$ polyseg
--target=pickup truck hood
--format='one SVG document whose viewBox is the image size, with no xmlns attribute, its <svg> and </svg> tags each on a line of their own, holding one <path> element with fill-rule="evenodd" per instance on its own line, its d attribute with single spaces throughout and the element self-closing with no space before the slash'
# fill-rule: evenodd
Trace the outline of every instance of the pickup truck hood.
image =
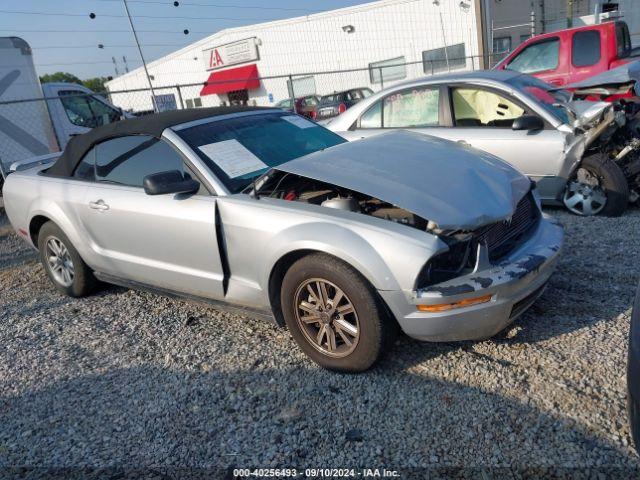
<svg viewBox="0 0 640 480">
<path fill-rule="evenodd" d="M 501 160 L 489 154 L 446 140 L 412 132 L 399 130 L 361 140 L 345 143 L 307 155 L 278 166 L 278 170 L 321 181 L 362 193 L 395 205 L 434 222 L 442 229 L 457 229 L 470 230 L 511 217 L 519 200 L 529 191 L 531 185 L 529 179 Z"/>
</svg>

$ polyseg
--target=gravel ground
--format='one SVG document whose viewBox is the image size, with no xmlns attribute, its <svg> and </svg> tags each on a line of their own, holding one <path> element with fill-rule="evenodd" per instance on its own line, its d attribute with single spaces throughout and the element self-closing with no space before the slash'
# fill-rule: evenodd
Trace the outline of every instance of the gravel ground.
<svg viewBox="0 0 640 480">
<path fill-rule="evenodd" d="M 550 211 L 566 225 L 567 241 L 559 268 L 542 298 L 508 330 L 484 342 L 428 344 L 400 338 L 389 356 L 373 371 L 356 376 L 331 373 L 318 368 L 300 353 L 286 331 L 264 322 L 154 295 L 112 287 L 79 301 L 60 296 L 50 285 L 34 254 L 11 232 L 3 216 L 0 225 L 0 466 L 71 467 L 130 467 L 307 466 L 311 467 L 386 466 L 405 468 L 414 466 L 609 467 L 639 467 L 639 460 L 632 450 L 625 411 L 627 338 L 630 310 L 640 259 L 640 212 L 633 211 L 620 218 L 578 218 L 559 211 Z"/>
</svg>

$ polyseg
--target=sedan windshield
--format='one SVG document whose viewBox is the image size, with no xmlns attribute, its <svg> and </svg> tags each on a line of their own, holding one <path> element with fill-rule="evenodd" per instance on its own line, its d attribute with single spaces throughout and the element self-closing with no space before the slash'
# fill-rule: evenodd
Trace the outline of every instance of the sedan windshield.
<svg viewBox="0 0 640 480">
<path fill-rule="evenodd" d="M 566 109 L 558 105 L 569 101 L 571 97 L 570 93 L 565 90 L 557 89 L 541 80 L 527 75 L 520 75 L 507 80 L 507 83 L 511 85 L 531 98 L 543 107 L 546 111 L 554 116 L 564 123 L 570 123 L 567 111 Z"/>
<path fill-rule="evenodd" d="M 254 180 L 268 170 L 296 158 L 345 142 L 346 140 L 334 133 L 298 115 L 278 112 L 277 113 L 254 114 L 219 120 L 213 119 L 209 122 L 177 131 L 178 135 L 189 145 L 230 192 L 235 193 L 242 191 Z"/>
</svg>

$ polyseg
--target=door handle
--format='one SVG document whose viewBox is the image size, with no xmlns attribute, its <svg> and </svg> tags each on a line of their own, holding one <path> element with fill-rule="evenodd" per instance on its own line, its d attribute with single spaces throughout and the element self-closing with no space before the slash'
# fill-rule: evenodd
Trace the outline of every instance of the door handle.
<svg viewBox="0 0 640 480">
<path fill-rule="evenodd" d="M 94 202 L 89 202 L 89 207 L 92 209 L 104 211 L 109 209 L 109 205 L 108 205 L 101 199 Z"/>
</svg>

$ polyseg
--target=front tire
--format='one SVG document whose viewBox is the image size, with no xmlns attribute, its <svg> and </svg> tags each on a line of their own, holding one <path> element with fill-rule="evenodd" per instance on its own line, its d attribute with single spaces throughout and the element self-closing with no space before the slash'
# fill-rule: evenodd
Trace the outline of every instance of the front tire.
<svg viewBox="0 0 640 480">
<path fill-rule="evenodd" d="M 323 254 L 312 254 L 295 262 L 286 273 L 281 287 L 281 302 L 284 318 L 291 335 L 303 351 L 318 365 L 331 370 L 346 372 L 363 372 L 376 363 L 395 337 L 396 330 L 394 321 L 388 317 L 375 291 L 361 275 L 348 265 L 333 257 Z"/>
<path fill-rule="evenodd" d="M 567 209 L 576 214 L 583 216 L 601 215 L 613 217 L 619 216 L 627 209 L 629 200 L 629 188 L 627 180 L 623 172 L 615 162 L 600 154 L 594 154 L 583 159 L 579 167 L 567 184 L 563 198 L 563 202 Z"/>
<path fill-rule="evenodd" d="M 85 263 L 62 230 L 50 220 L 42 226 L 38 234 L 38 247 L 41 261 L 50 280 L 60 292 L 72 297 L 81 297 L 90 293 L 95 287 L 97 282 L 91 270 Z"/>
</svg>

